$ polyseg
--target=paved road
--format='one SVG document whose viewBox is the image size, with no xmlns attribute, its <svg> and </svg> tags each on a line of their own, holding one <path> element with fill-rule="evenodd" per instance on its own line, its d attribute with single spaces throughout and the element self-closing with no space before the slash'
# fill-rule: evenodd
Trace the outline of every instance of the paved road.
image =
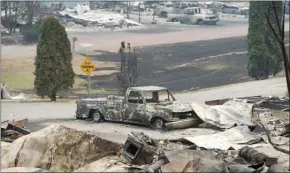
<svg viewBox="0 0 290 173">
<path fill-rule="evenodd" d="M 216 26 L 209 26 L 185 25 L 169 23 L 157 25 L 147 25 L 143 28 L 117 31 L 96 31 L 82 30 L 81 32 L 77 31 L 72 32 L 68 31 L 69 38 L 76 37 L 78 38 L 78 42 L 76 44 L 76 50 L 80 52 L 84 52 L 85 50 L 82 45 L 85 43 L 94 45 L 88 48 L 88 51 L 99 50 L 109 51 L 116 52 L 120 46 L 121 41 L 131 42 L 132 45 L 137 46 L 144 46 L 175 43 L 193 41 L 215 39 L 220 38 L 224 38 L 236 36 L 242 36 L 247 34 L 247 22 L 243 19 L 239 19 L 238 21 L 234 21 L 226 20 L 222 21 Z M 36 45 L 29 45 L 25 46 L 15 45 L 3 46 L 3 44 L 1 48 L 2 52 L 2 58 L 23 58 L 34 57 L 36 52 Z"/>
<path fill-rule="evenodd" d="M 190 102 L 194 101 L 202 103 L 205 101 L 209 100 L 226 98 L 239 97 L 259 95 L 267 96 L 272 95 L 283 96 L 286 91 L 286 82 L 284 77 L 279 78 L 275 78 L 266 80 L 241 83 L 206 89 L 200 91 L 183 93 L 175 93 L 174 96 L 179 100 L 185 102 Z M 12 118 L 11 114 L 15 114 L 16 119 L 28 117 L 31 120 L 58 119 L 60 120 L 65 119 L 74 119 L 74 113 L 76 108 L 74 103 L 23 103 L 15 101 L 17 102 L 1 102 L 1 120 L 3 121 Z"/>
<path fill-rule="evenodd" d="M 1 103 L 1 121 L 7 120 L 28 118 L 30 123 L 29 128 L 33 131 L 38 130 L 51 124 L 60 124 L 96 134 L 107 139 L 113 140 L 117 142 L 124 142 L 129 132 L 134 131 L 142 131 L 146 133 L 150 133 L 154 138 L 175 138 L 191 134 L 206 134 L 213 133 L 213 131 L 208 129 L 196 129 L 192 128 L 190 129 L 167 132 L 154 131 L 144 127 L 140 127 L 126 124 L 106 123 L 96 124 L 86 121 L 75 120 L 74 115 L 76 107 L 75 103 L 31 103 L 7 102 L 5 103 Z M 266 96 L 271 95 L 276 95 L 283 96 L 286 90 L 286 83 L 284 78 L 276 78 L 267 80 L 250 82 L 239 84 L 235 84 L 196 92 L 177 94 L 175 94 L 176 98 L 185 102 L 196 101 L 201 103 L 207 100 L 216 99 L 247 96 L 260 95 Z M 15 116 L 11 116 L 13 113 Z"/>
</svg>

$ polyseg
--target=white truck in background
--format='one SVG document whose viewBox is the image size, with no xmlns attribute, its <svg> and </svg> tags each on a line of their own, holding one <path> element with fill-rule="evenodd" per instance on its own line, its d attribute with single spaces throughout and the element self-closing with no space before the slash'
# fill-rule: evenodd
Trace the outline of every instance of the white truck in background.
<svg viewBox="0 0 290 173">
<path fill-rule="evenodd" d="M 200 4 L 196 2 L 168 2 L 163 5 L 158 7 L 154 10 L 154 15 L 156 15 L 160 17 L 167 18 L 169 14 L 179 14 L 183 9 L 191 7 L 199 6 Z"/>
<path fill-rule="evenodd" d="M 216 14 L 206 13 L 202 13 L 200 7 L 189 7 L 191 8 L 186 8 L 182 10 L 181 11 L 179 14 L 168 14 L 167 17 L 167 21 L 170 22 L 178 22 L 186 24 L 199 24 L 197 25 L 207 24 L 216 25 L 219 20 L 219 16 Z"/>
</svg>

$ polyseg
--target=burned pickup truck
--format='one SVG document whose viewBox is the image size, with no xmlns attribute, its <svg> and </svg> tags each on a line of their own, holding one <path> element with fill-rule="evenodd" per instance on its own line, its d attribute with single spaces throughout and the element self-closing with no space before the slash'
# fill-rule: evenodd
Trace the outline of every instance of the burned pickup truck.
<svg viewBox="0 0 290 173">
<path fill-rule="evenodd" d="M 91 119 L 96 122 L 104 120 L 108 121 L 125 122 L 150 126 L 156 129 L 161 129 L 167 126 L 175 125 L 176 122 L 181 121 L 186 123 L 182 126 L 186 125 L 190 125 L 194 122 L 198 122 L 197 117 L 192 109 L 189 104 L 183 104 L 176 100 L 167 88 L 154 86 L 143 86 L 141 87 L 132 87 L 128 89 L 124 97 L 120 96 L 113 96 L 113 95 L 103 98 L 84 99 L 80 99 L 76 101 L 77 106 L 76 115 L 76 119 Z"/>
</svg>

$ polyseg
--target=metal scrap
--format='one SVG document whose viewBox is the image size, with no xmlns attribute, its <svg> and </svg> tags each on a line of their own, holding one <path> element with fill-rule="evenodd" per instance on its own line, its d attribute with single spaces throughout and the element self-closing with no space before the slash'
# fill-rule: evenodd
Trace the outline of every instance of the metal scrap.
<svg viewBox="0 0 290 173">
<path fill-rule="evenodd" d="M 290 124 L 289 122 L 286 126 L 285 124 L 283 131 L 280 135 L 281 136 L 289 137 L 290 133 Z"/>
<path fill-rule="evenodd" d="M 223 161 L 221 161 L 209 159 L 199 157 L 191 160 L 182 160 L 166 164 L 161 167 L 162 172 L 225 172 L 224 170 L 224 166 Z"/>
<path fill-rule="evenodd" d="M 276 110 L 284 110 L 284 111 L 289 109 L 289 98 L 287 97 L 277 97 L 271 96 L 267 97 L 255 96 L 252 96 L 250 97 L 229 98 L 216 100 L 206 101 L 205 104 L 208 105 L 222 105 L 228 101 L 231 100 L 242 100 L 246 102 L 247 103 L 251 103 L 258 104 L 260 108 L 261 107 Z"/>
<path fill-rule="evenodd" d="M 10 142 L 12 142 L 17 139 L 25 135 L 30 134 L 30 132 L 25 126 L 27 125 L 28 121 L 28 119 L 23 119 L 23 120 L 8 122 L 10 121 L 5 121 L 1 123 L 1 141 Z M 7 122 L 7 126 L 6 124 Z"/>
<path fill-rule="evenodd" d="M 168 130 L 177 129 L 181 129 L 193 127 L 197 127 L 198 125 L 202 123 L 202 120 L 201 120 L 197 117 L 193 118 L 189 118 L 182 120 L 178 120 L 180 121 L 166 123 L 165 126 L 166 126 Z"/>
<path fill-rule="evenodd" d="M 126 160 L 129 163 L 138 165 L 142 165 L 149 164 L 153 161 L 155 152 L 156 152 L 156 148 L 154 145 L 154 141 L 143 133 L 137 133 L 131 132 L 133 133 L 129 134 L 124 146 L 124 149 L 122 155 Z"/>
<path fill-rule="evenodd" d="M 260 153 L 256 150 L 250 147 L 246 146 L 242 148 L 241 148 L 238 154 L 239 154 L 240 157 L 244 159 L 248 162 L 254 164 L 265 163 L 267 167 L 278 163 L 278 158 L 270 157 L 262 153 Z"/>
</svg>

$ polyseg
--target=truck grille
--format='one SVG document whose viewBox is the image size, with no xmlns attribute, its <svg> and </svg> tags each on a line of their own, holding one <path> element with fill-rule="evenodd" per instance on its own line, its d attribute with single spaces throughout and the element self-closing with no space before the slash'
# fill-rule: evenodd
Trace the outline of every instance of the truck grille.
<svg viewBox="0 0 290 173">
<path fill-rule="evenodd" d="M 79 113 L 84 111 L 85 109 L 85 105 L 77 105 L 77 112 Z"/>
<path fill-rule="evenodd" d="M 173 113 L 173 117 L 180 118 L 180 119 L 184 119 L 190 117 L 192 117 L 193 113 L 192 111 L 188 111 L 190 112 L 186 112 L 176 113 L 177 112 Z"/>
</svg>

